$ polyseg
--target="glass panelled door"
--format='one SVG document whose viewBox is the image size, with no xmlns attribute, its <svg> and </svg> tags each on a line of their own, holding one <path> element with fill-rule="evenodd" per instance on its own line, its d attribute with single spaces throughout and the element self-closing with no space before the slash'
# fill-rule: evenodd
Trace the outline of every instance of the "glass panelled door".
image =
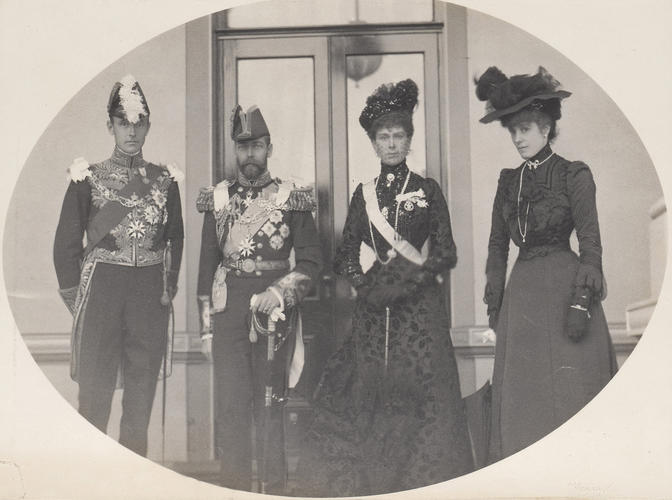
<svg viewBox="0 0 672 500">
<path fill-rule="evenodd" d="M 240 38 L 224 36 L 217 41 L 218 75 L 215 99 L 218 116 L 215 125 L 216 143 L 214 180 L 235 176 L 235 159 L 230 138 L 230 112 L 238 102 L 244 109 L 256 103 L 262 111 L 270 129 L 274 147 L 269 166 L 272 175 L 315 187 L 318 203 L 316 217 L 326 267 L 313 295 L 303 307 L 304 331 L 310 342 L 305 372 L 297 392 L 309 398 L 316 384 L 326 358 L 349 331 L 353 304 L 351 288 L 343 279 L 336 280 L 331 272 L 334 251 L 340 240 L 350 197 L 358 183 L 372 179 L 379 171 L 379 162 L 366 134 L 357 121 L 368 97 L 380 84 L 412 78 L 420 89 L 419 102 L 413 118 L 415 131 L 411 151 L 407 159 L 410 168 L 423 176 L 431 176 L 441 183 L 439 99 L 437 36 L 435 32 L 369 35 L 313 33 L 304 36 L 246 35 Z M 365 245 L 362 249 L 362 265 L 366 270 L 373 261 L 373 252 Z"/>
<path fill-rule="evenodd" d="M 268 164 L 272 176 L 314 188 L 318 203 L 315 217 L 320 236 L 326 269 L 330 267 L 333 246 L 331 204 L 332 187 L 330 173 L 329 98 L 328 39 L 324 37 L 223 39 L 218 41 L 220 62 L 216 106 L 218 117 L 216 124 L 215 179 L 219 180 L 236 176 L 236 167 L 231 132 L 230 112 L 239 103 L 245 110 L 253 105 L 259 106 L 270 131 L 273 150 Z M 330 283 L 320 277 L 313 293 L 305 301 L 303 311 L 303 330 L 307 343 L 305 369 L 295 395 L 306 397 L 310 395 L 319 375 L 319 365 L 314 361 L 324 358 L 333 337 L 333 312 Z"/>
<path fill-rule="evenodd" d="M 380 165 L 367 135 L 358 122 L 359 116 L 366 103 L 366 99 L 381 84 L 401 81 L 409 78 L 415 81 L 419 89 L 418 105 L 413 116 L 414 134 L 410 153 L 406 159 L 410 169 L 423 176 L 431 176 L 441 184 L 437 38 L 435 34 L 394 34 L 333 37 L 332 42 L 332 82 L 334 145 L 334 235 L 338 244 L 347 212 L 347 202 L 358 184 L 372 179 L 377 175 Z M 360 253 L 362 266 L 366 271 L 373 263 L 375 258 L 372 250 L 363 244 Z"/>
</svg>

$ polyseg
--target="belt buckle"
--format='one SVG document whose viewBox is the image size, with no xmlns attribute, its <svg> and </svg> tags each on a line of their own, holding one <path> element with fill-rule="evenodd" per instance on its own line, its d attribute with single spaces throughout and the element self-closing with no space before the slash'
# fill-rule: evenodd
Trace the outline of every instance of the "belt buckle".
<svg viewBox="0 0 672 500">
<path fill-rule="evenodd" d="M 249 273 L 250 273 L 254 272 L 256 268 L 256 264 L 254 260 L 249 258 L 246 259 L 241 262 L 241 268 L 244 272 Z"/>
</svg>

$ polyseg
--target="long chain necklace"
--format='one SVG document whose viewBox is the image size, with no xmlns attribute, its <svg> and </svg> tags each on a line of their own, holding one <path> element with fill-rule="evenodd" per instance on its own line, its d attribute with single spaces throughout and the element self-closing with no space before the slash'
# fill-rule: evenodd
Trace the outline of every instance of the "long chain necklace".
<svg viewBox="0 0 672 500">
<path fill-rule="evenodd" d="M 526 167 L 534 170 L 552 157 L 555 153 L 551 151 L 551 154 L 541 161 L 537 160 L 532 161 L 528 160 L 525 163 L 525 167 L 521 169 L 519 184 L 519 188 L 517 200 L 517 220 L 519 232 L 522 238 L 522 242 L 525 243 L 528 226 L 528 219 L 530 206 L 530 202 L 528 199 L 527 203 L 525 216 L 524 227 L 521 226 L 520 215 L 520 207 L 523 179 L 523 175 Z"/>
<path fill-rule="evenodd" d="M 524 230 L 521 226 L 520 215 L 520 207 L 522 187 L 523 174 L 525 169 L 523 168 L 521 171 L 517 201 L 517 220 L 519 232 L 522 238 L 522 242 L 525 243 L 526 241 L 527 228 L 528 224 L 528 219 L 530 203 L 528 199 L 525 217 Z"/>
<path fill-rule="evenodd" d="M 370 219 L 368 221 L 373 250 L 377 260 L 383 265 L 387 265 L 396 255 L 394 248 L 390 248 L 387 253 L 387 260 L 383 261 L 380 257 L 377 249 Z M 397 232 L 400 206 L 400 202 L 396 200 L 396 195 L 395 200 L 396 205 L 394 231 L 395 229 L 395 240 L 399 237 Z M 410 169 L 409 169 L 401 191 L 399 194 L 405 194 L 410 177 Z M 377 177 L 375 189 L 377 192 L 377 187 L 380 180 L 380 176 Z"/>
</svg>

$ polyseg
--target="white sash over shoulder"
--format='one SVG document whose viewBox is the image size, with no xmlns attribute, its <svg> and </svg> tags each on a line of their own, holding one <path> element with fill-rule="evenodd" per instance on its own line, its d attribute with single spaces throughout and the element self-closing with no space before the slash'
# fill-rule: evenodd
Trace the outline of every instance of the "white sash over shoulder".
<svg viewBox="0 0 672 500">
<path fill-rule="evenodd" d="M 421 265 L 426 261 L 428 252 L 428 245 L 426 241 L 423 247 L 422 252 L 418 251 L 412 244 L 400 236 L 383 215 L 380 211 L 375 190 L 375 179 L 363 185 L 363 195 L 366 207 L 367 215 L 371 223 L 375 226 L 378 231 L 396 252 L 414 264 Z"/>
</svg>

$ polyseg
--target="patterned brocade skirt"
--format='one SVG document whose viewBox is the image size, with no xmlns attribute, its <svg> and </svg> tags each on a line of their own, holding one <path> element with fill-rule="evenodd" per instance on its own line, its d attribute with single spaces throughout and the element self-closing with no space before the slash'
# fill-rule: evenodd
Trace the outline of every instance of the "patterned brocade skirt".
<svg viewBox="0 0 672 500">
<path fill-rule="evenodd" d="M 307 496 L 346 496 L 378 494 L 415 488 L 444 481 L 472 471 L 473 463 L 456 364 L 441 292 L 438 286 L 431 286 L 410 298 L 391 307 L 386 349 L 386 310 L 376 308 L 359 299 L 354 311 L 352 333 L 327 363 L 314 401 L 315 417 L 304 441 L 298 471 L 298 493 Z"/>
</svg>

